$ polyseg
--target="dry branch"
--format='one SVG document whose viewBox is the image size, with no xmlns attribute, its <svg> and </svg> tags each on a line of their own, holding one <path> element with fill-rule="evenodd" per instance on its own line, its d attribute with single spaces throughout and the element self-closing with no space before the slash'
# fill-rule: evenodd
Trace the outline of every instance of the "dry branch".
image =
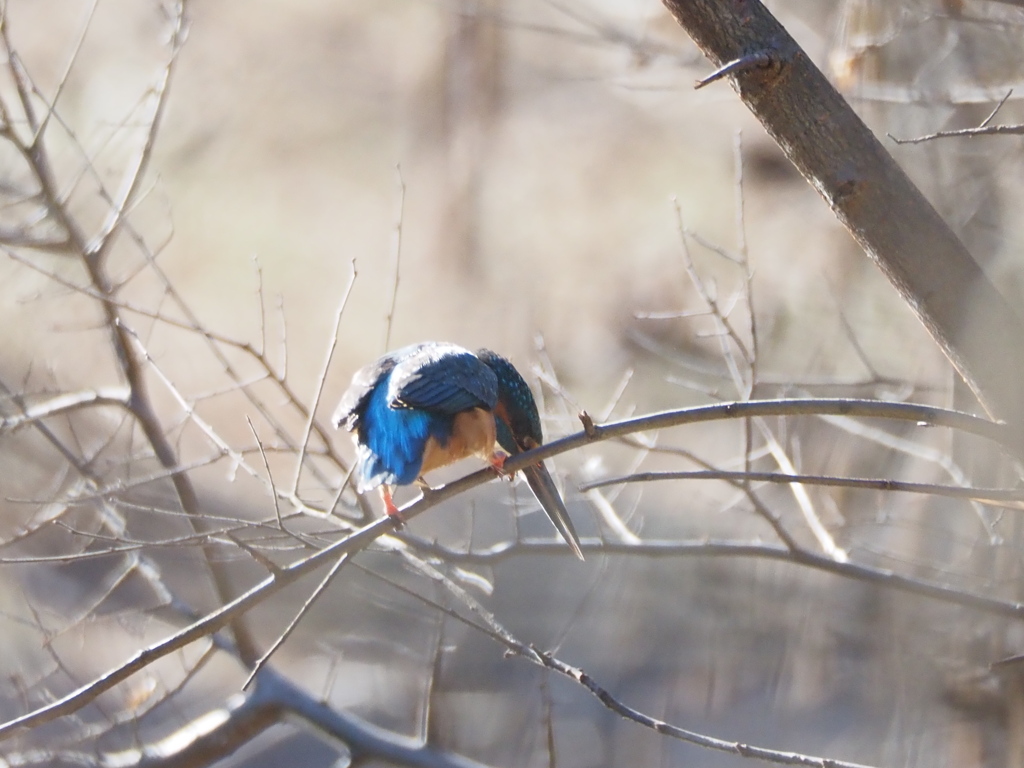
<svg viewBox="0 0 1024 768">
<path fill-rule="evenodd" d="M 1024 322 L 987 278 L 962 243 L 819 69 L 759 0 L 663 0 L 671 13 L 715 65 L 728 69 L 728 77 L 746 105 L 825 201 L 911 307 L 992 417 L 1024 426 L 1024 399 L 1020 395 L 1020 382 L 1024 380 Z M 1010 446 L 1018 456 L 1024 456 L 1024 429 L 1017 429 Z"/>
<path fill-rule="evenodd" d="M 998 440 L 1007 438 L 1005 427 L 968 414 L 926 406 L 881 401 L 824 400 L 754 401 L 713 405 L 660 413 L 595 427 L 588 436 L 586 430 L 507 459 L 504 468 L 511 474 L 535 462 L 591 443 L 641 431 L 679 425 L 753 416 L 834 413 L 906 420 L 953 427 Z M 390 518 L 381 518 L 310 556 L 280 568 L 230 602 L 177 633 L 136 653 L 131 659 L 54 702 L 0 725 L 0 740 L 9 738 L 21 731 L 76 712 L 102 694 L 159 659 L 234 622 L 270 596 L 317 569 L 339 558 L 362 550 L 395 528 Z M 423 496 L 401 508 L 402 517 L 408 521 L 444 501 L 494 479 L 493 470 L 484 469 L 441 487 L 425 490 Z M 798 563 L 823 567 L 838 573 L 856 573 L 867 580 L 898 581 L 902 578 L 883 570 L 878 572 L 786 547 L 787 558 Z M 932 584 L 921 590 L 912 585 L 915 590 L 938 598 L 948 594 L 951 602 L 989 608 L 1019 617 L 1024 615 L 1024 607 L 988 598 L 971 596 L 965 599 L 960 591 Z"/>
</svg>

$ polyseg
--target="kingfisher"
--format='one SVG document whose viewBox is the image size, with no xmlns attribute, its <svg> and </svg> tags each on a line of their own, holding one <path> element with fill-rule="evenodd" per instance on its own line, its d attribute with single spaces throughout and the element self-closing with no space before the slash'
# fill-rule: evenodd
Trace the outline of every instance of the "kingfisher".
<svg viewBox="0 0 1024 768">
<path fill-rule="evenodd" d="M 506 458 L 541 445 L 543 440 L 538 408 L 528 385 L 509 360 L 487 349 L 472 352 L 451 343 L 425 342 L 391 352 L 356 372 L 333 416 L 334 427 L 350 430 L 358 450 L 354 472 L 359 492 L 379 487 L 387 514 L 401 520 L 392 496 L 394 487 L 416 482 L 425 485 L 423 474 L 470 456 L 482 457 L 501 474 Z M 522 470 L 532 491 L 556 529 L 579 559 L 583 559 L 579 538 L 546 465 L 538 461 Z"/>
</svg>

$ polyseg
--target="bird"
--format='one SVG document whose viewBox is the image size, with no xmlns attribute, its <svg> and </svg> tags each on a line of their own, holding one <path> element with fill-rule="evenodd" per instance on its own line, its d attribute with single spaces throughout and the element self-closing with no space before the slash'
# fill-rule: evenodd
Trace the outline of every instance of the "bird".
<svg viewBox="0 0 1024 768">
<path fill-rule="evenodd" d="M 542 445 L 543 437 L 537 405 L 527 383 L 509 360 L 486 348 L 475 352 L 447 342 L 422 342 L 389 353 L 356 371 L 331 420 L 336 429 L 343 426 L 352 434 L 357 454 L 353 471 L 360 493 L 378 487 L 388 515 L 402 522 L 393 500 L 393 487 L 415 483 L 426 485 L 423 474 L 470 456 L 482 457 L 501 475 L 506 458 Z M 580 560 L 584 559 L 577 533 L 552 478 L 542 461 L 522 469 L 529 485 L 554 527 Z"/>
</svg>

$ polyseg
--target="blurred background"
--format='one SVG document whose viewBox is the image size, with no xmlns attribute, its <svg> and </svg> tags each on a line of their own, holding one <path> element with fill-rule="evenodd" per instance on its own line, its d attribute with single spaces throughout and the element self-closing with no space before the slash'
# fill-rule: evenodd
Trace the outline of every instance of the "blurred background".
<svg viewBox="0 0 1024 768">
<path fill-rule="evenodd" d="M 153 399 L 214 520 L 260 521 L 274 514 L 264 483 L 242 471 L 186 413 L 165 378 L 219 438 L 263 470 L 252 436 L 303 432 L 290 398 L 312 405 L 340 306 L 349 291 L 317 416 L 324 425 L 353 372 L 388 349 L 431 338 L 510 355 L 542 400 L 548 439 L 578 431 L 581 408 L 600 421 L 725 399 L 818 395 L 907 400 L 972 409 L 922 326 L 725 84 L 692 88 L 711 68 L 659 3 L 649 0 L 189 1 L 187 39 L 170 72 L 169 95 L 130 224 L 106 266 L 152 362 Z M 525 548 L 518 555 L 472 566 L 481 601 L 516 635 L 586 670 L 624 702 L 681 727 L 764 746 L 878 765 L 1019 766 L 1021 682 L 989 671 L 988 663 L 1024 649 L 1020 623 L 768 559 L 591 555 L 585 565 Z M 502 655 L 502 648 L 380 580 L 432 591 L 386 553 L 369 553 L 342 574 L 273 660 L 277 668 L 339 709 L 490 765 L 743 765 L 746 761 L 667 739 L 611 714 L 578 686 Z M 1021 299 L 1021 139 L 982 136 L 899 146 L 892 139 L 978 126 L 1009 93 L 994 122 L 1021 123 L 1023 10 L 1015 4 L 978 0 L 779 0 L 767 4 L 885 142 L 1013 302 Z M 59 451 L 30 429 L 0 436 L 6 550 L 4 612 L 11 649 L 2 713 L 6 720 L 87 680 L 170 630 L 155 583 L 128 584 L 140 563 L 114 557 L 49 564 L 17 557 L 87 552 L 114 509 L 123 541 L 166 541 L 181 533 L 173 516 L 142 512 L 172 505 L 166 477 L 143 483 L 153 463 L 121 413 L 70 413 L 53 426 L 109 489 L 85 494 Z M 751 468 L 963 484 L 998 461 L 942 431 L 812 418 L 769 422 L 748 447 L 743 423 L 689 427 L 564 454 L 553 461 L 582 536 L 624 541 L 617 519 L 639 540 L 778 542 L 744 493 L 725 483 L 651 483 L 580 493 L 579 484 L 640 469 Z M 101 189 L 115 189 L 148 137 L 153 90 L 165 75 L 170 6 L 135 0 L 7 0 L 5 30 L 23 68 L 59 118 L 46 137 L 64 203 L 91 237 L 110 211 Z M 857 562 L 1012 601 L 1021 600 L 1018 514 L 962 501 L 870 491 L 810 489 L 804 501 L 785 486 L 758 486 L 758 495 L 808 549 L 822 544 L 804 520 L 810 503 L 837 544 Z M 0 265 L 5 400 L 119 384 L 104 323 L 75 258 L 10 247 Z M 12 756 L 40 743 L 93 754 L 157 738 L 236 692 L 245 673 L 226 658 L 204 663 L 173 659 L 81 719 L 9 742 Z M 458 549 L 551 534 L 522 486 L 494 482 L 412 521 L 410 534 Z M 262 734 L 224 765 L 336 764 L 337 751 L 298 725 L 284 723 Z M 152 546 L 158 583 L 207 611 L 212 596 L 192 577 L 201 547 Z M 6 143 L 0 156 L 4 227 L 36 227 L 24 198 L 24 159 Z M 258 639 L 269 645 L 311 587 L 299 585 L 252 614 Z M 207 350 L 210 334 L 260 348 L 290 388 L 286 394 L 237 345 L 227 351 L 247 389 Z M 308 504 L 328 508 L 344 474 L 324 460 L 297 488 Z M 221 545 L 241 588 L 266 574 L 246 553 Z M 268 437 L 270 470 L 291 477 L 296 452 Z M 278 428 L 253 405 L 252 390 L 283 420 Z M 335 451 L 352 458 L 348 435 L 331 433 Z M 9 58 L 2 98 L 15 98 Z"/>
</svg>

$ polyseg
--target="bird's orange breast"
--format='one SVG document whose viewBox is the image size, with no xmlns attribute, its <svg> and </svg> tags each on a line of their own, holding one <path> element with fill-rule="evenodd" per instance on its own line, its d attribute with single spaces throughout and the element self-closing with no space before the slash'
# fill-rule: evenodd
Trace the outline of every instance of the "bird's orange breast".
<svg viewBox="0 0 1024 768">
<path fill-rule="evenodd" d="M 493 456 L 496 437 L 496 429 L 493 415 L 480 407 L 458 413 L 455 417 L 451 436 L 446 445 L 442 446 L 435 438 L 431 437 L 426 442 L 420 474 L 448 465 L 467 457 L 476 455 L 488 461 Z"/>
</svg>

